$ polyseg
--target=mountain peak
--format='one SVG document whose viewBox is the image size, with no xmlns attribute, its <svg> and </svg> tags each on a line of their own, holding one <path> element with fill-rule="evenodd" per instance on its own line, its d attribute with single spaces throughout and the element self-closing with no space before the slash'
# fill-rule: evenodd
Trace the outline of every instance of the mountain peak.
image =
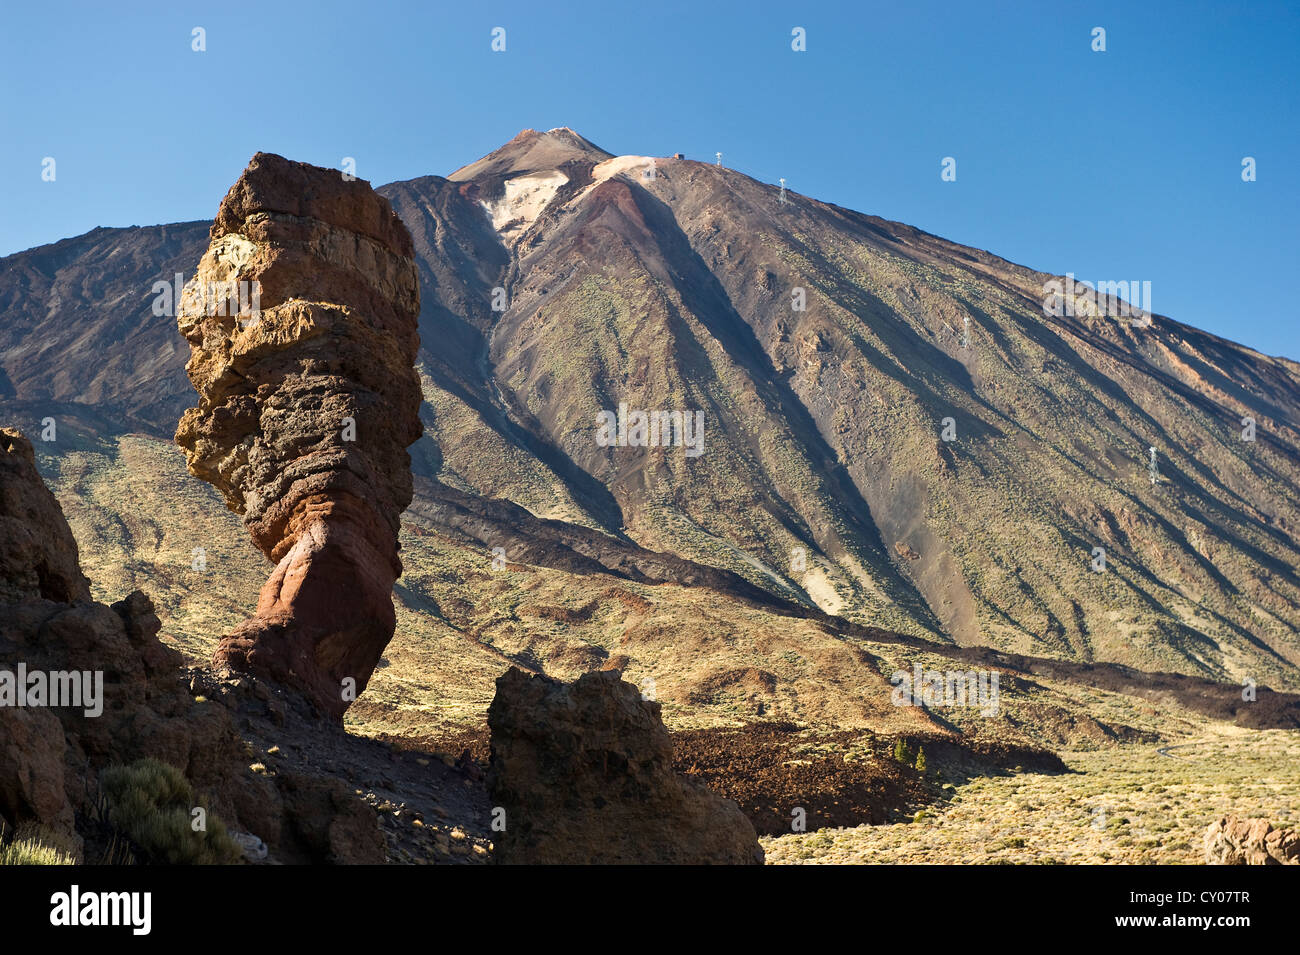
<svg viewBox="0 0 1300 955">
<path fill-rule="evenodd" d="M 582 159 L 596 164 L 613 156 L 568 127 L 556 127 L 543 132 L 529 128 L 524 129 L 504 145 L 476 161 L 458 169 L 446 178 L 453 181 L 468 181 L 488 177 L 518 175 L 533 171 L 554 169 L 567 162 Z"/>
</svg>

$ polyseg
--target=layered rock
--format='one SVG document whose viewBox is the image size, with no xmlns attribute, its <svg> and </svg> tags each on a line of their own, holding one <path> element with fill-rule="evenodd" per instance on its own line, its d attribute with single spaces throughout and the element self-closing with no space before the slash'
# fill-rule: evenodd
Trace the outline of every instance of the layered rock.
<svg viewBox="0 0 1300 955">
<path fill-rule="evenodd" d="M 569 685 L 512 668 L 499 678 L 488 716 L 492 747 L 488 783 L 491 799 L 504 813 L 505 828 L 495 838 L 496 861 L 509 864 L 761 864 L 764 857 L 753 827 L 734 802 L 717 796 L 673 770 L 671 739 L 660 717 L 660 704 L 647 700 L 616 671 L 588 672 Z"/>
<path fill-rule="evenodd" d="M 413 495 L 407 447 L 421 435 L 419 381 L 413 366 L 418 348 L 419 287 L 409 234 L 389 205 L 362 180 L 348 180 L 338 172 L 259 153 L 224 198 L 211 231 L 210 245 L 182 298 L 177 324 L 192 348 L 186 371 L 201 400 L 183 415 L 176 435 L 192 473 L 213 484 L 244 521 L 256 544 L 277 567 L 263 587 L 254 616 L 222 639 L 213 663 L 264 675 L 301 690 L 325 711 L 338 716 L 365 686 L 396 626 L 391 587 L 402 571 L 398 551 L 399 517 Z"/>
<path fill-rule="evenodd" d="M 1246 865 L 1300 865 L 1300 829 L 1275 829 L 1267 819 L 1245 819 L 1230 815 L 1215 820 L 1207 829 L 1203 840 L 1207 864 Z"/>
</svg>

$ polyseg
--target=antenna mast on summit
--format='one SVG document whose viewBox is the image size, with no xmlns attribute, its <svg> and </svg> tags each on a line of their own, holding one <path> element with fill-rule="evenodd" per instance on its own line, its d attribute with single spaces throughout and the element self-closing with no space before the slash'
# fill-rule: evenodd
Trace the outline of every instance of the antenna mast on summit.
<svg viewBox="0 0 1300 955">
<path fill-rule="evenodd" d="M 780 188 L 780 200 L 782 203 L 786 203 L 785 194 L 785 184 L 786 180 L 783 178 L 779 178 Z"/>
<path fill-rule="evenodd" d="M 722 161 L 722 152 L 716 152 L 716 165 L 721 167 Z"/>
</svg>

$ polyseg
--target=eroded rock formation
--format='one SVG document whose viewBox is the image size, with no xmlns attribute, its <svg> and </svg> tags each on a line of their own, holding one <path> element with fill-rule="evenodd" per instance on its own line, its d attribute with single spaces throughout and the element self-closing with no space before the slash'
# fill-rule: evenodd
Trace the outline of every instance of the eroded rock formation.
<svg viewBox="0 0 1300 955">
<path fill-rule="evenodd" d="M 409 447 L 420 435 L 420 383 L 413 367 L 418 347 L 419 289 L 410 236 L 387 202 L 361 180 L 347 180 L 338 172 L 258 152 L 220 205 L 206 253 L 183 295 L 177 323 L 192 349 L 187 371 L 200 403 L 183 415 L 175 439 L 186 451 L 190 472 L 214 485 L 242 517 L 256 544 L 277 567 L 262 589 L 255 615 L 222 639 L 212 662 L 265 676 L 301 690 L 325 711 L 338 716 L 365 686 L 395 628 L 392 586 L 402 569 L 398 554 L 399 516 L 412 499 Z"/>
<path fill-rule="evenodd" d="M 1215 820 L 1207 829 L 1203 840 L 1207 864 L 1246 865 L 1300 865 L 1300 829 L 1275 829 L 1267 819 L 1244 819 L 1230 815 Z"/>
<path fill-rule="evenodd" d="M 488 783 L 492 803 L 505 810 L 505 829 L 496 834 L 496 861 L 509 864 L 623 863 L 634 864 L 761 864 L 764 856 L 753 827 L 734 802 L 718 796 L 673 771 L 671 738 L 660 718 L 660 703 L 643 700 L 640 692 L 614 671 L 588 672 L 569 685 L 512 668 L 497 680 L 497 691 L 489 710 L 492 746 Z"/>
</svg>

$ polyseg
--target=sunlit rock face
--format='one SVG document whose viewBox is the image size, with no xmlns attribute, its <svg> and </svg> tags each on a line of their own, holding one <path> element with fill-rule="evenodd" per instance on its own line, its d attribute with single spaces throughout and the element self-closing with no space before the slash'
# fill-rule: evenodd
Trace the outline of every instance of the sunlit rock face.
<svg viewBox="0 0 1300 955">
<path fill-rule="evenodd" d="M 418 345 L 419 288 L 410 235 L 389 204 L 364 182 L 334 171 L 259 152 L 223 200 L 195 278 L 186 285 L 178 313 L 178 327 L 192 348 L 186 371 L 201 400 L 182 417 L 176 436 L 193 474 L 213 484 L 242 517 L 256 544 L 277 567 L 262 589 L 255 615 L 221 640 L 213 663 L 264 675 L 302 690 L 324 710 L 338 716 L 364 687 L 395 629 L 391 587 L 401 572 L 398 545 L 399 517 L 413 496 L 408 447 L 421 435 L 419 382 L 414 366 Z"/>
</svg>

